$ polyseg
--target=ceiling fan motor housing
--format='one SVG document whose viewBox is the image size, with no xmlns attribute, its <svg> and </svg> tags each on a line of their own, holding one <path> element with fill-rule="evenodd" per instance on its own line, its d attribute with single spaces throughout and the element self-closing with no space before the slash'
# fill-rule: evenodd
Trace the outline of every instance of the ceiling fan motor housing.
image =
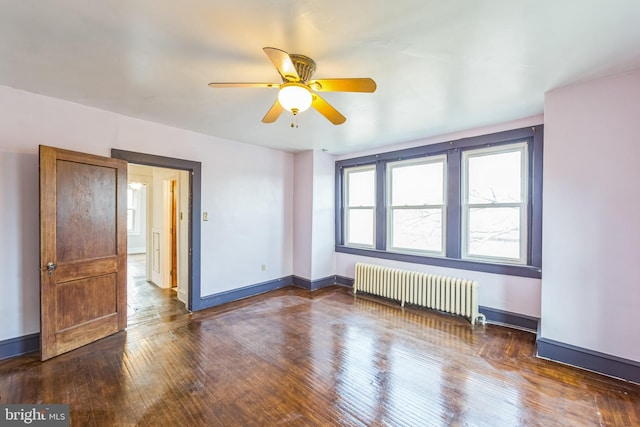
<svg viewBox="0 0 640 427">
<path fill-rule="evenodd" d="M 316 63 L 310 58 L 304 55 L 298 54 L 289 54 L 290 58 L 293 63 L 296 70 L 299 76 L 301 81 L 305 82 L 309 81 L 316 70 Z"/>
</svg>

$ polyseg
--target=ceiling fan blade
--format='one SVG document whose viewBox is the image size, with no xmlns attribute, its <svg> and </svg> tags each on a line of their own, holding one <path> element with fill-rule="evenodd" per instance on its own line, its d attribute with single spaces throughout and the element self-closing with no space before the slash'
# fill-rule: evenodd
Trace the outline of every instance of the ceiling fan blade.
<svg viewBox="0 0 640 427">
<path fill-rule="evenodd" d="M 375 91 L 377 87 L 375 81 L 370 78 L 342 78 L 338 79 L 327 79 L 311 80 L 308 86 L 317 91 L 355 92 L 365 92 L 370 93 Z"/>
<path fill-rule="evenodd" d="M 318 95 L 314 93 L 312 96 L 312 106 L 326 118 L 330 121 L 335 125 L 343 124 L 346 120 L 346 117 L 345 117 L 326 101 Z"/>
<path fill-rule="evenodd" d="M 282 77 L 284 82 L 293 81 L 299 81 L 300 78 L 290 57 L 288 53 L 282 50 L 276 48 L 268 47 L 263 48 L 265 53 L 273 63 Z"/>
<path fill-rule="evenodd" d="M 277 99 L 276 100 L 275 102 L 270 109 L 263 118 L 261 122 L 268 123 L 272 123 L 276 121 L 280 115 L 284 110 L 284 109 Z"/>
<path fill-rule="evenodd" d="M 278 88 L 281 84 L 273 83 L 246 83 L 224 82 L 213 82 L 208 84 L 209 87 L 214 88 L 228 88 L 249 87 L 253 87 Z"/>
</svg>

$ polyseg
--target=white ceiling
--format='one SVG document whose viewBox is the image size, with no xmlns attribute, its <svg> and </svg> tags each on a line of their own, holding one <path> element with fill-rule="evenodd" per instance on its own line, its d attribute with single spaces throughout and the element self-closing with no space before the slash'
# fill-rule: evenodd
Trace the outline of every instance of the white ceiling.
<svg viewBox="0 0 640 427">
<path fill-rule="evenodd" d="M 0 84 L 214 136 L 292 151 L 324 148 L 340 154 L 518 119 L 543 113 L 544 92 L 571 83 L 640 68 L 640 0 L 386 0 L 364 1 L 324 0 L 166 0 L 0 0 Z M 299 128 L 290 128 L 290 117 L 284 113 L 274 125 L 260 122 L 278 94 L 275 89 L 211 89 L 206 84 L 213 81 L 280 82 L 278 73 L 261 48 L 268 46 L 309 56 L 317 62 L 316 78 L 372 77 L 378 84 L 376 93 L 323 93 L 323 97 L 347 117 L 346 124 L 334 126 L 313 109 L 299 115 Z"/>
</svg>

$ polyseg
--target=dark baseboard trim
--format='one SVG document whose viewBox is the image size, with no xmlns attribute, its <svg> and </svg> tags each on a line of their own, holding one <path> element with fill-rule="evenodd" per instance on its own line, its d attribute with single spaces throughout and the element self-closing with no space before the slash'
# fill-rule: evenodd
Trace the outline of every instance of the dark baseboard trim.
<svg viewBox="0 0 640 427">
<path fill-rule="evenodd" d="M 640 362 L 638 362 L 578 347 L 568 344 L 544 338 L 537 338 L 537 355 L 538 357 L 584 369 L 620 379 L 640 384 Z"/>
<path fill-rule="evenodd" d="M 312 284 L 310 280 L 294 275 L 292 277 L 292 284 L 297 287 L 302 288 L 307 290 L 311 290 L 311 288 Z"/>
<path fill-rule="evenodd" d="M 487 322 L 501 325 L 510 326 L 517 328 L 522 329 L 536 333 L 538 330 L 539 320 L 538 318 L 516 313 L 501 310 L 483 306 L 479 306 L 479 311 L 486 316 Z"/>
<path fill-rule="evenodd" d="M 354 279 L 350 278 L 344 276 L 336 275 L 336 282 L 337 284 L 349 287 L 353 287 L 354 281 Z"/>
<path fill-rule="evenodd" d="M 32 334 L 0 341 L 0 360 L 6 359 L 19 356 L 30 353 L 39 351 L 40 347 L 40 332 Z"/>
<path fill-rule="evenodd" d="M 321 279 L 312 280 L 314 281 L 293 275 L 292 278 L 293 285 L 304 289 L 312 291 L 329 286 L 336 284 L 336 275 L 329 276 Z"/>
<path fill-rule="evenodd" d="M 198 310 L 214 307 L 219 305 L 257 295 L 288 286 L 290 286 L 293 282 L 293 276 L 286 276 L 281 278 L 261 283 L 227 291 L 207 296 L 200 299 L 198 306 Z"/>
</svg>

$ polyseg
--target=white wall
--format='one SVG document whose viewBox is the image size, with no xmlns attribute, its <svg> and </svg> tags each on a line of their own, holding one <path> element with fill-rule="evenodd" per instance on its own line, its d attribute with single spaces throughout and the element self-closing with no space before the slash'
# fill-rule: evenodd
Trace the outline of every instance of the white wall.
<svg viewBox="0 0 640 427">
<path fill-rule="evenodd" d="M 0 143 L 0 270 L 2 274 L 0 282 L 0 319 L 0 340 L 25 335 L 39 331 L 39 291 L 39 251 L 38 174 L 38 161 L 37 154 L 19 149 L 8 151 Z M 4 122 L 0 119 L 0 128 Z M 0 93 L 0 103 L 3 97 Z"/>
<path fill-rule="evenodd" d="M 209 212 L 209 221 L 202 223 L 202 245 L 201 292 L 203 296 L 292 275 L 292 258 L 293 154 L 212 137 L 128 117 L 52 98 L 0 86 L 0 242 L 0 271 L 4 272 L 0 285 L 0 311 L 3 321 L 0 331 L 0 341 L 39 332 L 39 301 L 38 144 L 48 145 L 105 156 L 114 148 L 202 162 L 202 209 Z M 261 264 L 269 265 L 266 271 L 261 271 Z"/>
<path fill-rule="evenodd" d="M 313 190 L 313 151 L 305 151 L 294 154 L 294 210 L 293 225 L 294 229 L 293 240 L 294 244 L 293 263 L 293 274 L 299 277 L 310 280 L 312 276 L 312 254 Z"/>
<path fill-rule="evenodd" d="M 638 250 L 640 246 L 640 164 L 640 69 L 633 72 L 555 90 L 545 95 L 545 130 L 543 222 L 542 337 L 623 358 L 640 361 L 640 323 L 637 318 L 640 311 L 640 256 Z"/>
<path fill-rule="evenodd" d="M 335 242 L 334 230 L 335 224 L 335 213 L 334 209 L 335 201 L 335 157 L 319 150 L 299 152 L 295 154 L 294 214 L 294 275 L 312 281 L 335 275 L 335 254 L 334 250 Z"/>
<path fill-rule="evenodd" d="M 336 274 L 350 278 L 354 277 L 355 262 L 365 262 L 392 267 L 409 269 L 415 271 L 428 272 L 478 281 L 480 286 L 479 299 L 480 305 L 496 309 L 539 318 L 541 314 L 541 280 L 521 277 L 496 274 L 400 262 L 377 258 L 373 258 L 342 253 L 336 253 Z M 449 141 L 535 125 L 542 124 L 547 114 L 531 117 L 520 120 L 487 127 L 464 131 L 385 147 L 381 149 L 365 151 L 336 157 L 340 160 L 391 151 Z"/>
<path fill-rule="evenodd" d="M 147 240 L 147 185 L 142 185 L 136 194 L 138 194 L 140 206 L 136 213 L 136 220 L 139 221 L 139 229 L 135 232 L 128 232 L 127 237 L 127 254 L 138 254 L 146 252 Z M 132 179 L 132 176 L 129 172 L 129 182 L 136 182 L 142 184 L 141 180 Z"/>
<path fill-rule="evenodd" d="M 312 270 L 311 279 L 315 280 L 325 278 L 336 274 L 335 251 L 335 157 L 317 149 L 313 154 L 313 212 L 312 235 Z"/>
<path fill-rule="evenodd" d="M 362 262 L 420 272 L 423 272 L 479 281 L 479 305 L 510 312 L 535 317 L 540 317 L 540 279 L 536 279 L 448 268 L 428 265 L 416 264 L 377 258 L 368 257 L 343 253 L 336 253 L 336 274 L 350 278 L 354 278 L 355 263 Z"/>
<path fill-rule="evenodd" d="M 170 181 L 179 179 L 178 170 L 153 167 L 152 172 L 153 177 L 152 192 L 151 229 L 151 249 L 150 260 L 152 265 L 151 272 L 151 281 L 160 288 L 171 288 L 171 257 L 170 208 L 172 196 L 170 196 Z"/>
</svg>

